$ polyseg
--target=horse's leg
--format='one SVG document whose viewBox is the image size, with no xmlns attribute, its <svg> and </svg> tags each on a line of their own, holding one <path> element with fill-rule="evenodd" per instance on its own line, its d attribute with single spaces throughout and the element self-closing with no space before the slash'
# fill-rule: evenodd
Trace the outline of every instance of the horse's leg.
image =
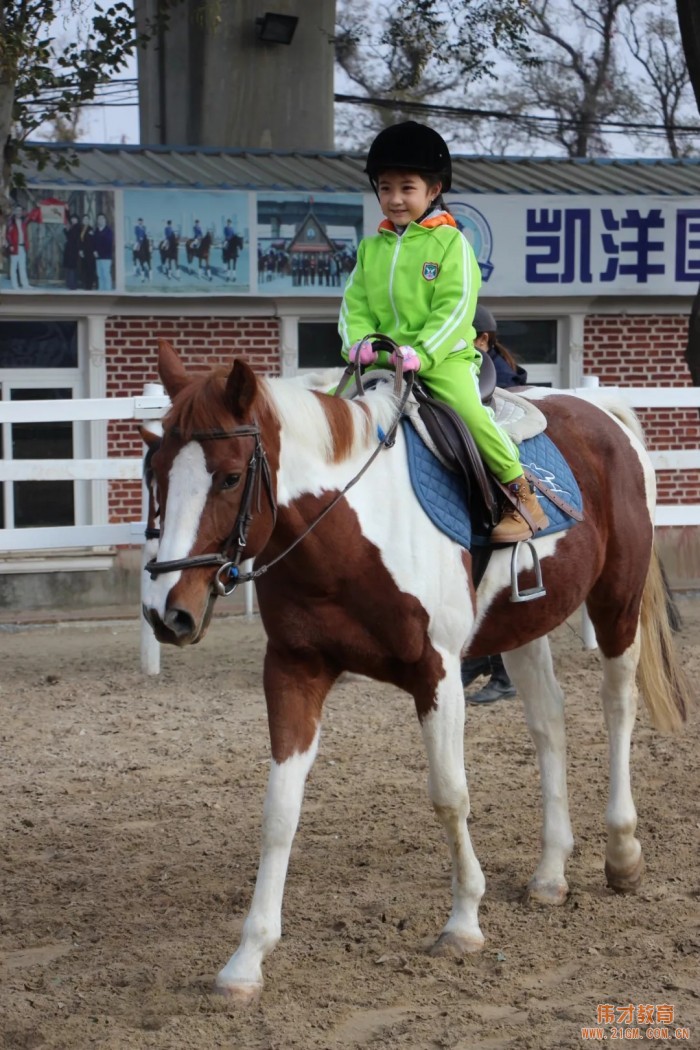
<svg viewBox="0 0 700 1050">
<path fill-rule="evenodd" d="M 620 892 L 637 890 L 642 878 L 644 867 L 642 848 L 636 836 L 637 815 L 632 796 L 630 778 L 630 756 L 631 740 L 637 709 L 636 671 L 639 658 L 639 633 L 632 644 L 621 656 L 611 658 L 601 657 L 603 676 L 601 693 L 608 736 L 609 756 L 609 795 L 606 813 L 607 838 L 605 870 L 608 886 Z"/>
<path fill-rule="evenodd" d="M 464 699 L 458 659 L 437 647 L 442 656 L 446 676 L 439 681 L 435 703 L 420 720 L 429 764 L 428 790 L 435 811 L 446 832 L 452 860 L 452 909 L 447 924 L 430 952 L 435 955 L 479 951 L 485 942 L 478 922 L 478 908 L 485 889 L 485 880 L 470 840 L 467 823 L 470 808 L 464 757 Z M 415 692 L 417 710 L 421 717 L 421 696 Z"/>
<path fill-rule="evenodd" d="M 290 852 L 300 813 L 306 778 L 317 754 L 323 701 L 338 674 L 318 655 L 299 657 L 277 651 L 269 643 L 265 659 L 264 682 L 271 742 L 272 759 L 263 814 L 261 855 L 252 903 L 244 924 L 240 945 L 216 978 L 216 989 L 241 1001 L 250 1001 L 258 995 L 263 985 L 262 962 L 280 940 L 282 899 Z"/>
<path fill-rule="evenodd" d="M 503 656 L 505 666 L 523 701 L 527 723 L 537 751 L 543 799 L 542 856 L 526 891 L 526 899 L 548 904 L 562 904 L 569 893 L 564 868 L 573 848 L 573 836 L 569 817 L 566 772 L 566 743 L 564 713 L 564 697 L 554 674 L 549 643 L 545 636 Z"/>
</svg>

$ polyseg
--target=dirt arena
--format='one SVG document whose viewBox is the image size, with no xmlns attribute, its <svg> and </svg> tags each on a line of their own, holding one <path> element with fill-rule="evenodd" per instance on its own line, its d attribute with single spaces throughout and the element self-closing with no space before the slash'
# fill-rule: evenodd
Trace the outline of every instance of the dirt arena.
<svg viewBox="0 0 700 1050">
<path fill-rule="evenodd" d="M 648 872 L 640 894 L 622 898 L 606 890 L 603 873 L 606 741 L 598 695 L 597 655 L 582 649 L 574 620 L 553 637 L 557 666 L 567 697 L 571 810 L 577 846 L 568 869 L 571 897 L 559 910 L 523 905 L 520 894 L 536 863 L 540 820 L 539 785 L 533 750 L 518 700 L 468 710 L 466 738 L 472 805 L 471 834 L 488 883 L 481 911 L 485 950 L 465 959 L 434 959 L 425 952 L 448 917 L 450 876 L 447 849 L 427 799 L 425 758 L 411 699 L 391 688 L 359 680 L 338 685 L 328 700 L 321 749 L 308 788 L 287 882 L 283 940 L 264 966 L 266 984 L 260 1001 L 244 1012 L 211 992 L 213 977 L 235 946 L 256 873 L 269 752 L 260 674 L 264 640 L 260 624 L 235 616 L 216 619 L 204 643 L 190 650 L 164 650 L 160 678 L 139 674 L 139 625 L 117 621 L 0 631 L 2 843 L 0 917 L 0 1047 L 121 1050 L 276 1050 L 365 1047 L 375 1050 L 568 1048 L 589 1045 L 601 1005 L 608 1007 L 607 1037 L 700 1048 L 700 719 L 697 710 L 680 738 L 658 736 L 641 711 L 633 746 L 631 772 Z M 680 601 L 685 627 L 677 639 L 690 678 L 700 680 L 700 598 Z"/>
</svg>

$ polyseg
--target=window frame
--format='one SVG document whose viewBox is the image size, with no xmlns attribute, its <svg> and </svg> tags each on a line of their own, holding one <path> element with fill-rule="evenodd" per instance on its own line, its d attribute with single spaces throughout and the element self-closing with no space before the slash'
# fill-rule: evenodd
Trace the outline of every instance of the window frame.
<svg viewBox="0 0 700 1050">
<path fill-rule="evenodd" d="M 70 389 L 74 398 L 106 397 L 106 364 L 105 323 L 109 312 L 77 314 L 73 303 L 69 310 L 57 308 L 42 311 L 42 317 L 49 320 L 74 322 L 77 326 L 78 367 L 61 369 L 19 368 L 0 369 L 0 400 L 10 400 L 10 391 L 14 389 Z M 113 561 L 112 548 L 91 547 L 80 549 L 45 549 L 29 552 L 12 552 L 0 561 L 0 574 L 33 572 L 76 571 L 87 569 L 108 569 Z M 74 516 L 76 525 L 105 524 L 108 518 L 108 481 L 74 481 Z M 107 421 L 75 422 L 73 426 L 73 454 L 75 458 L 104 457 L 107 453 Z M 19 323 L 35 321 L 38 315 L 17 309 L 4 316 L 3 320 Z M 11 424 L 3 423 L 3 457 L 11 458 Z M 5 528 L 14 528 L 14 511 L 9 518 L 5 502 Z"/>
</svg>

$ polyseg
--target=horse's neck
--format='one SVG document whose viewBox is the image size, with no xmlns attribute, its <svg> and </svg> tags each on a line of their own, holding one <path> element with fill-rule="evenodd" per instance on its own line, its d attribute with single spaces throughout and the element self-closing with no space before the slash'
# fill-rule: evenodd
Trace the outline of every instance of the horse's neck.
<svg viewBox="0 0 700 1050">
<path fill-rule="evenodd" d="M 278 414 L 281 423 L 278 486 L 280 505 L 289 502 L 307 493 L 313 495 L 342 489 L 367 461 L 376 447 L 378 426 L 388 429 L 394 414 L 393 402 L 388 399 L 376 403 L 374 412 L 368 413 L 359 405 L 307 390 L 283 380 L 274 388 Z"/>
</svg>

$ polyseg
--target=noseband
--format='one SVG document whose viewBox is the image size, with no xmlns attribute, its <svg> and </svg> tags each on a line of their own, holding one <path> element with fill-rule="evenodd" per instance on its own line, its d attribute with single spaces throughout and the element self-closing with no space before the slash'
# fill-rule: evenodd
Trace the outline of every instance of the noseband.
<svg viewBox="0 0 700 1050">
<path fill-rule="evenodd" d="M 253 516 L 252 509 L 255 502 L 255 511 L 259 513 L 261 508 L 261 490 L 263 482 L 273 516 L 273 529 L 276 522 L 277 508 L 268 461 L 260 439 L 260 428 L 256 423 L 240 425 L 230 431 L 215 430 L 193 432 L 190 439 L 199 441 L 218 440 L 251 436 L 255 439 L 254 450 L 248 465 L 243 493 L 234 525 L 220 552 L 160 562 L 154 559 L 147 563 L 145 568 L 153 579 L 162 574 L 183 569 L 210 566 L 219 566 L 214 582 L 214 588 L 219 595 L 229 595 L 244 578 L 240 576 L 239 567 L 247 541 L 248 531 Z M 179 428 L 173 428 L 170 432 L 176 436 L 180 434 Z M 151 534 L 161 535 L 159 530 L 150 529 Z M 244 579 L 252 578 L 251 573 Z"/>
</svg>

